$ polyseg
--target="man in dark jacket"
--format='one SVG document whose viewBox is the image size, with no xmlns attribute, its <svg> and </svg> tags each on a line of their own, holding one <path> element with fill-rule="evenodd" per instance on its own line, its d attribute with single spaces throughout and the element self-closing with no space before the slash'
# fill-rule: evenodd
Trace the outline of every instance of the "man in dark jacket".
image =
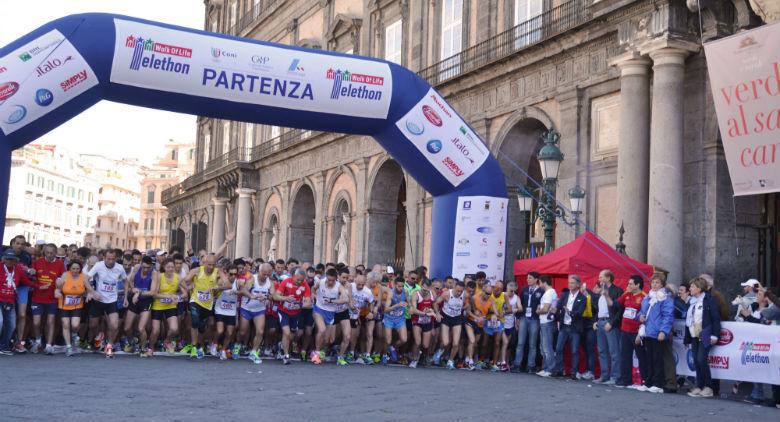
<svg viewBox="0 0 780 422">
<path fill-rule="evenodd" d="M 615 384 L 620 374 L 620 346 L 619 331 L 621 315 L 618 298 L 623 294 L 623 290 L 614 284 L 614 274 L 606 268 L 599 273 L 599 284 L 597 289 L 598 297 L 593 298 L 594 302 L 594 328 L 597 332 L 597 341 L 599 353 L 599 360 L 601 371 L 601 376 L 595 383 Z"/>
<path fill-rule="evenodd" d="M 583 317 L 587 300 L 584 294 L 580 293 L 581 285 L 581 278 L 577 275 L 571 274 L 568 281 L 569 291 L 562 294 L 557 306 L 557 318 L 560 323 L 560 330 L 556 347 L 556 364 L 552 376 L 563 376 L 564 369 L 563 365 L 564 351 L 566 344 L 570 342 L 572 361 L 571 376 L 574 380 L 579 364 L 579 347 L 584 324 Z"/>
<path fill-rule="evenodd" d="M 535 373 L 538 340 L 540 324 L 539 320 L 539 316 L 536 312 L 539 306 L 544 291 L 539 285 L 539 274 L 535 272 L 530 272 L 527 276 L 527 281 L 528 285 L 523 288 L 519 296 L 521 301 L 522 315 L 517 318 L 519 324 L 518 335 L 518 339 L 513 364 L 515 371 L 519 372 L 524 356 L 524 351 L 526 344 L 528 347 L 528 353 L 527 368 L 529 373 Z"/>
</svg>

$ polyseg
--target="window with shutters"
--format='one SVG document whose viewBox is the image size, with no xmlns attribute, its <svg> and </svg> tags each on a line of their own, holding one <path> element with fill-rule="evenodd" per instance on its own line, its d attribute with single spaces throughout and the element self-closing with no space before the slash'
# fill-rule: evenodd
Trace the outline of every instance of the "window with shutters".
<svg viewBox="0 0 780 422">
<path fill-rule="evenodd" d="M 514 15 L 515 33 L 515 48 L 522 48 L 535 42 L 541 39 L 542 20 L 541 16 L 543 9 L 543 0 L 515 0 L 515 11 Z"/>
<path fill-rule="evenodd" d="M 443 0 L 442 7 L 442 17 L 440 58 L 442 61 L 442 77 L 446 79 L 460 72 L 460 54 L 462 47 L 462 10 L 463 0 Z"/>
<path fill-rule="evenodd" d="M 400 19 L 385 27 L 385 52 L 384 57 L 386 60 L 394 62 L 398 64 L 402 64 L 402 20 Z"/>
</svg>

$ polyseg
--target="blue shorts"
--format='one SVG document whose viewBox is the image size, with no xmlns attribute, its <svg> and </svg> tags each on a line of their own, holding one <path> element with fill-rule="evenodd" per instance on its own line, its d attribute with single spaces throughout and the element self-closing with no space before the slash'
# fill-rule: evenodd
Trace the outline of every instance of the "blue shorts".
<svg viewBox="0 0 780 422">
<path fill-rule="evenodd" d="M 256 317 L 264 316 L 266 312 L 265 309 L 255 312 L 249 311 L 243 308 L 240 308 L 240 314 L 241 318 L 246 319 L 244 320 L 250 321 L 254 319 Z"/>
<path fill-rule="evenodd" d="M 326 325 L 333 325 L 335 320 L 335 312 L 331 311 L 324 310 L 319 307 L 315 305 L 314 310 L 314 312 L 322 317 Z"/>
<path fill-rule="evenodd" d="M 516 331 L 515 327 L 513 326 L 510 328 L 504 328 L 504 334 L 508 337 L 509 337 L 513 336 Z"/>
<path fill-rule="evenodd" d="M 503 325 L 504 324 L 499 322 L 497 327 L 490 327 L 490 325 L 488 321 L 486 321 L 483 328 L 486 335 L 491 336 L 502 333 L 504 329 Z"/>
<path fill-rule="evenodd" d="M 290 331 L 295 332 L 297 331 L 300 325 L 301 319 L 301 314 L 295 315 L 288 315 L 283 312 L 279 312 L 279 316 L 281 328 L 286 326 L 289 327 Z"/>
<path fill-rule="evenodd" d="M 385 328 L 394 329 L 399 329 L 406 326 L 406 320 L 404 316 L 397 318 L 393 318 L 386 315 L 383 320 L 383 324 Z"/>
<path fill-rule="evenodd" d="M 206 329 L 208 322 L 209 318 L 213 316 L 213 311 L 209 309 L 204 308 L 195 302 L 191 302 L 189 308 L 191 320 L 191 327 L 198 330 L 199 333 L 204 333 Z"/>
<path fill-rule="evenodd" d="M 32 315 L 40 315 L 44 314 L 51 315 L 56 315 L 58 307 L 56 303 L 52 304 L 33 303 L 30 307 Z"/>
<path fill-rule="evenodd" d="M 31 289 L 29 286 L 23 285 L 22 286 L 18 286 L 16 289 L 17 297 L 17 304 L 21 305 L 23 304 L 25 305 L 29 303 L 29 298 Z"/>
</svg>

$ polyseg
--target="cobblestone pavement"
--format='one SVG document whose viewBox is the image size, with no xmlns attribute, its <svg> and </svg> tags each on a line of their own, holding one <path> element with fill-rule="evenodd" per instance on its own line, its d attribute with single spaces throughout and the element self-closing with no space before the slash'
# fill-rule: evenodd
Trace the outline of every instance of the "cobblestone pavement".
<svg viewBox="0 0 780 422">
<path fill-rule="evenodd" d="M 545 379 L 525 374 L 498 374 L 485 371 L 447 371 L 442 369 L 366 366 L 338 367 L 332 364 L 315 365 L 297 362 L 287 367 L 271 359 L 258 366 L 245 360 L 222 362 L 212 358 L 196 361 L 183 357 L 158 356 L 148 359 L 122 355 L 108 361 L 101 355 L 84 354 L 73 357 L 33 355 L 0 356 L 0 377 L 4 386 L 0 399 L 0 420 L 112 421 L 117 420 L 170 421 L 228 420 L 245 421 L 333 420 L 344 421 L 402 420 L 451 421 L 471 420 L 538 421 L 634 421 L 703 420 L 707 422 L 744 420 L 770 421 L 779 419 L 780 410 L 728 400 L 691 398 L 681 394 L 654 394 L 605 387 L 583 381 Z"/>
</svg>

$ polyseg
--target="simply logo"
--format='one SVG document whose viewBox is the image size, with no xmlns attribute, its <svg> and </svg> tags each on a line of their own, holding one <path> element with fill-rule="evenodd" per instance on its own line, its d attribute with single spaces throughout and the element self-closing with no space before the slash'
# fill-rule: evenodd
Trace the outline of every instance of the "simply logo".
<svg viewBox="0 0 780 422">
<path fill-rule="evenodd" d="M 0 85 L 0 103 L 1 103 L 11 97 L 17 92 L 19 88 L 19 84 L 16 82 L 6 82 L 1 84 Z"/>
<path fill-rule="evenodd" d="M 181 61 L 177 61 L 174 57 L 178 57 L 189 59 L 192 57 L 192 49 L 156 42 L 149 38 L 137 37 L 131 35 L 126 38 L 125 46 L 133 49 L 132 57 L 130 62 L 129 69 L 139 71 L 141 68 L 181 74 L 189 74 L 190 69 L 190 65 Z M 160 58 L 157 54 L 168 56 Z M 144 55 L 148 52 L 152 54 L 148 56 Z"/>
<path fill-rule="evenodd" d="M 463 176 L 465 174 L 462 170 L 458 165 L 458 164 L 453 161 L 451 157 L 447 156 L 442 162 L 445 166 L 447 168 L 456 176 L 459 177 Z"/>
<path fill-rule="evenodd" d="M 75 86 L 87 80 L 88 76 L 86 70 L 82 70 L 69 78 L 59 84 L 63 92 L 65 92 L 69 90 Z"/>
<path fill-rule="evenodd" d="M 494 230 L 490 227 L 484 227 L 484 226 L 476 229 L 476 231 L 482 234 L 491 234 L 493 231 Z"/>
<path fill-rule="evenodd" d="M 11 105 L 11 111 L 6 118 L 5 123 L 10 124 L 15 124 L 21 121 L 25 118 L 27 114 L 27 110 L 24 106 L 20 105 Z"/>
<path fill-rule="evenodd" d="M 342 97 L 347 97 L 372 101 L 379 101 L 382 97 L 382 91 L 379 89 L 371 89 L 365 85 L 384 86 L 384 78 L 379 76 L 353 73 L 348 70 L 333 69 L 329 68 L 326 72 L 326 78 L 333 81 L 333 85 L 330 98 L 336 100 Z"/>
<path fill-rule="evenodd" d="M 769 353 L 771 349 L 771 344 L 767 343 L 741 342 L 740 346 L 741 354 L 740 361 L 743 366 L 750 364 L 769 365 L 770 363 Z"/>
<path fill-rule="evenodd" d="M 442 119 L 440 117 L 431 107 L 427 105 L 422 105 L 422 111 L 427 120 L 437 127 L 441 127 L 443 123 Z"/>
<path fill-rule="evenodd" d="M 230 52 L 220 48 L 215 47 L 211 47 L 211 55 L 213 59 L 218 60 L 224 57 L 226 58 L 230 58 L 234 59 L 238 58 L 238 54 L 234 52 Z"/>
<path fill-rule="evenodd" d="M 72 56 L 69 55 L 64 58 L 56 58 L 48 60 L 39 66 L 35 69 L 37 77 L 40 77 L 57 68 L 63 65 L 69 61 L 73 60 Z"/>
<path fill-rule="evenodd" d="M 35 102 L 40 106 L 45 107 L 50 105 L 53 101 L 54 97 L 51 91 L 42 88 L 37 90 L 35 96 Z"/>
<path fill-rule="evenodd" d="M 427 142 L 426 147 L 427 151 L 432 154 L 436 154 L 440 152 L 442 148 L 442 142 L 438 140 L 434 139 Z"/>
<path fill-rule="evenodd" d="M 729 369 L 730 358 L 729 356 L 710 355 L 708 358 L 709 367 L 719 369 Z"/>
<path fill-rule="evenodd" d="M 414 120 L 407 120 L 405 124 L 405 125 L 407 129 L 411 134 L 419 136 L 420 135 L 424 132 L 424 127 L 422 123 Z"/>
</svg>

